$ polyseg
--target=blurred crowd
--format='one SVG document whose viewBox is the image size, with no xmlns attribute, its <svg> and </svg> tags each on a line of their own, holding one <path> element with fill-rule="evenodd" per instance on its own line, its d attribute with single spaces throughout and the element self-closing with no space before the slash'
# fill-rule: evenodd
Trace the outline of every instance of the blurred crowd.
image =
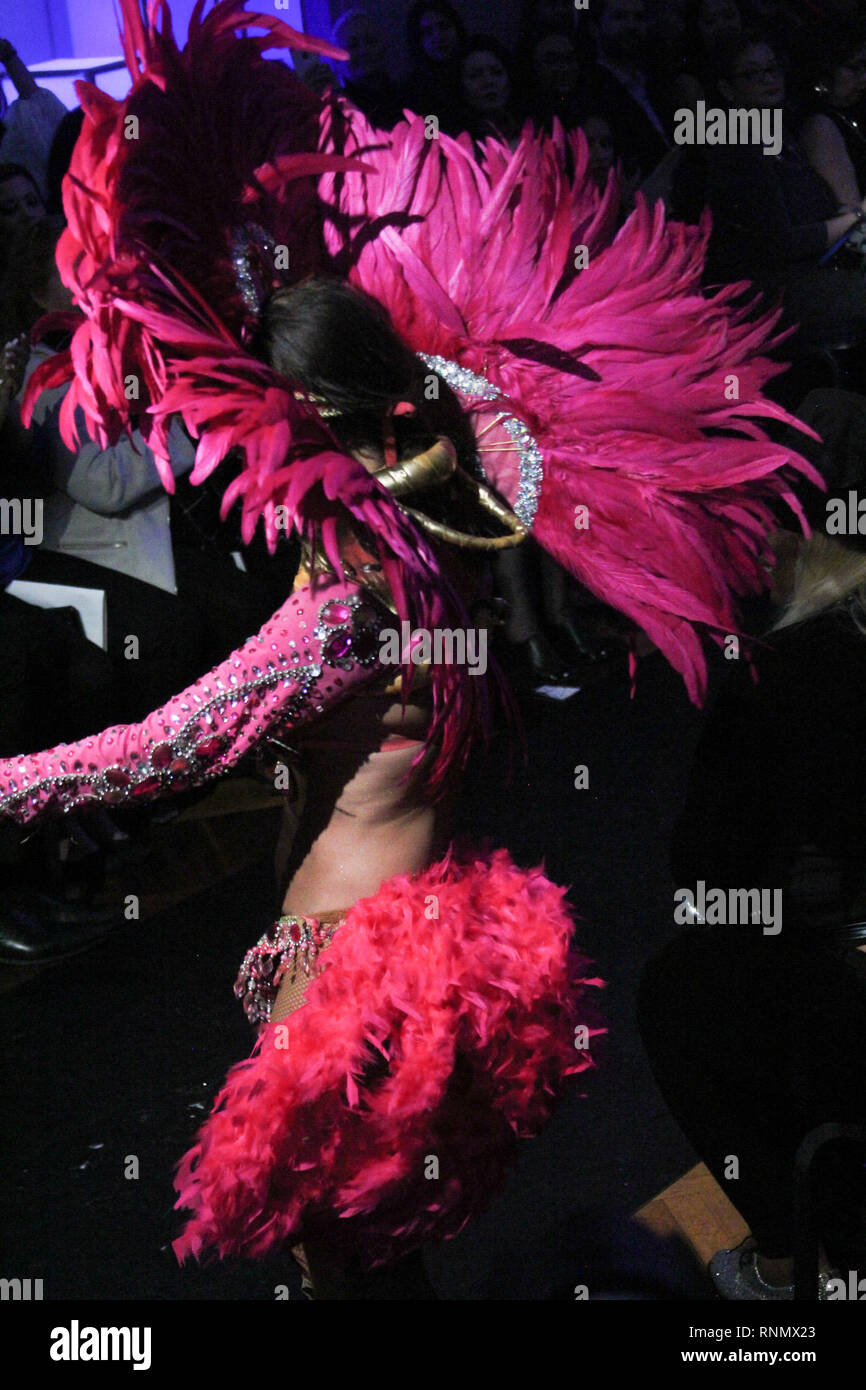
<svg viewBox="0 0 866 1390">
<path fill-rule="evenodd" d="M 458 6 L 443 0 L 417 0 L 404 10 L 408 72 L 393 71 L 387 34 L 361 6 L 345 11 L 331 36 L 350 56 L 343 65 L 296 57 L 300 77 L 319 92 L 339 88 L 379 128 L 393 128 L 407 109 L 436 118 L 443 133 L 470 137 L 480 158 L 489 135 L 515 146 L 525 126 L 584 131 L 590 176 L 600 190 L 618 178 L 624 219 L 639 196 L 662 201 L 673 218 L 697 223 L 708 208 L 713 222 L 703 288 L 738 283 L 745 302 L 781 303 L 789 334 L 776 350 L 780 371 L 768 390 L 822 436 L 805 448 L 835 496 L 862 488 L 866 439 L 866 4 L 843 0 L 675 0 L 651 8 L 641 0 L 596 0 L 581 10 L 570 0 L 526 0 L 517 44 L 469 31 Z M 34 370 L 68 343 L 70 299 L 53 257 L 64 223 L 60 188 L 83 117 L 37 85 L 11 44 L 0 38 L 0 60 L 18 95 L 0 114 L 0 571 L 0 756 L 35 750 L 142 717 L 246 640 L 286 598 L 298 556 L 288 540 L 273 558 L 218 518 L 223 474 L 194 489 L 188 482 L 195 447 L 178 422 L 171 437 L 176 493 L 169 498 L 141 439 L 103 448 L 84 431 L 75 450 L 60 435 L 63 386 L 43 392 L 27 430 L 20 419 L 21 391 Z M 866 668 L 866 527 L 828 537 L 825 500 L 814 490 L 802 500 L 817 534 L 810 540 L 779 533 L 776 587 L 767 610 L 753 617 L 766 636 L 756 659 L 763 683 L 733 672 L 707 726 L 674 856 L 679 878 L 785 887 L 793 919 L 805 929 L 844 926 L 866 915 L 861 843 L 866 781 L 859 713 Z M 767 1173 L 778 1173 L 804 1123 L 785 1111 L 768 1137 L 756 1096 L 743 1101 L 740 1083 L 755 1048 L 772 1051 L 786 1025 L 773 1007 L 772 970 L 782 970 L 787 1002 L 818 967 L 801 942 L 770 964 L 765 941 L 732 956 L 729 935 L 716 952 L 709 932 L 695 955 L 694 937 L 680 942 L 677 962 L 656 966 L 641 1007 L 647 1045 L 671 1107 L 721 1182 L 732 1129 L 743 1152 L 754 1150 Z M 550 562 L 524 551 L 504 561 L 497 575 L 515 667 L 536 684 L 578 684 L 581 662 L 603 659 L 616 631 Z M 0 838 L 0 856 L 33 906 L 34 871 L 41 873 L 36 921 L 72 924 L 79 943 L 106 860 L 134 843 L 141 821 L 103 809 L 19 842 Z M 817 971 L 844 1006 L 844 1033 L 797 1082 L 793 1111 L 819 1122 L 830 1073 L 834 1115 L 861 1120 L 862 1075 L 849 1056 L 862 1055 L 864 955 L 842 937 Z M 753 1177 L 738 1199 L 762 1241 L 765 1275 L 788 1279 L 792 1195 L 773 1180 Z M 711 109 L 782 112 L 779 149 L 744 143 L 678 143 L 679 113 Z M 88 640 L 74 606 L 45 607 L 13 590 L 20 580 L 105 593 L 104 643 Z M 40 504 L 38 544 L 9 521 L 14 501 Z M 30 331 L 45 313 L 57 313 L 53 328 L 31 346 Z M 717 1040 L 736 1021 L 738 1048 L 725 1052 Z M 694 1037 L 695 1020 L 719 1015 L 711 1031 Z M 717 1092 L 709 1109 L 701 1085 L 711 1071 Z M 819 1033 L 822 1015 L 796 996 Z M 833 767 L 844 768 L 843 784 L 826 781 Z M 4 923 L 6 959 L 18 959 Z M 853 1192 L 856 1180 L 846 1168 L 838 1180 Z M 719 1275 L 733 1287 L 743 1267 Z M 52 953 L 43 939 L 33 958 Z"/>
</svg>

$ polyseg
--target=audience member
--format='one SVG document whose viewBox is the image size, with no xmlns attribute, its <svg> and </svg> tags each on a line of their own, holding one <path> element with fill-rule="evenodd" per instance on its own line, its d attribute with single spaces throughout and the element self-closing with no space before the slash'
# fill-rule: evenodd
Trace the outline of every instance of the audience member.
<svg viewBox="0 0 866 1390">
<path fill-rule="evenodd" d="M 237 634 L 257 629 L 272 611 L 269 598 L 225 555 L 189 539 L 179 545 L 172 534 L 170 501 L 158 475 L 153 457 L 137 434 L 106 449 L 88 438 L 83 412 L 75 414 L 81 447 L 70 450 L 61 436 L 59 417 L 67 386 L 43 391 L 36 402 L 29 438 L 37 464 L 50 481 L 44 500 L 42 543 L 29 560 L 28 578 L 106 591 L 109 652 L 124 699 L 110 723 L 138 718 L 224 656 L 243 638 Z M 49 219 L 19 229 L 14 248 L 14 291 L 6 311 L 17 331 L 30 329 L 41 314 L 69 308 L 71 296 L 59 278 L 53 254 L 61 220 Z M 169 434 L 172 472 L 178 480 L 192 469 L 196 447 L 176 419 Z M 56 336 L 32 348 L 24 381 L 62 345 Z M 130 660 L 129 637 L 137 639 L 138 654 Z M 221 592 L 221 604 L 212 604 L 213 591 Z"/>
<path fill-rule="evenodd" d="M 860 730 L 866 678 L 866 555 L 856 536 L 841 542 L 816 532 L 808 543 L 792 536 L 781 550 L 776 574 L 777 620 L 756 654 L 757 683 L 742 663 L 734 663 L 701 740 L 674 846 L 674 878 L 694 894 L 720 889 L 727 903 L 722 917 L 695 918 L 646 966 L 637 1003 L 641 1031 L 660 1088 L 681 1127 L 751 1231 L 736 1249 L 718 1251 L 709 1265 L 718 1292 L 727 1299 L 792 1299 L 797 1233 L 794 1188 L 795 1160 L 802 1141 L 819 1125 L 866 1123 L 866 961 L 863 925 L 866 903 L 862 832 L 866 808 L 866 756 Z M 824 1279 L 861 1266 L 866 1251 L 866 1188 L 862 1156 L 839 1144 L 822 1151 L 814 1185 Z M 762 906 L 745 917 L 730 913 L 731 892 L 757 892 Z"/>
<path fill-rule="evenodd" d="M 866 188 L 866 137 L 854 114 L 866 94 L 866 27 L 859 25 L 830 26 L 814 37 L 808 69 L 814 87 L 810 111 L 799 130 L 799 141 L 809 162 L 831 189 L 836 198 L 839 211 L 858 213 Z"/>
<path fill-rule="evenodd" d="M 411 69 L 407 85 L 407 100 L 409 107 L 423 115 L 436 114 L 440 128 L 453 135 L 460 133 L 462 108 L 461 70 L 460 63 L 462 50 L 466 40 L 465 26 L 453 6 L 446 0 L 415 0 L 407 13 L 406 30 Z"/>
<path fill-rule="evenodd" d="M 61 186 L 70 164 L 74 147 L 83 124 L 84 114 L 82 108 L 78 108 L 68 111 L 57 127 L 52 142 L 48 157 L 46 179 L 46 207 L 50 215 L 63 215 L 63 210 Z"/>
<path fill-rule="evenodd" d="M 402 118 L 404 107 L 408 105 L 406 93 L 389 75 L 385 42 L 378 26 L 361 8 L 353 7 L 339 17 L 334 26 L 334 42 L 349 53 L 343 81 L 344 94 L 359 108 L 376 129 L 390 130 Z"/>
<path fill-rule="evenodd" d="M 715 100 L 715 70 L 719 49 L 727 47 L 737 40 L 743 29 L 741 12 L 735 0 L 688 0 L 683 15 L 684 24 L 680 52 L 675 68 L 671 75 L 673 100 L 676 107 L 692 106 L 699 100 Z"/>
<path fill-rule="evenodd" d="M 669 98 L 653 55 L 644 0 L 599 0 L 593 5 L 598 49 L 598 70 L 595 86 L 595 101 L 607 109 L 614 124 L 617 146 L 622 149 L 627 172 L 637 171 L 646 178 L 663 159 L 671 144 L 667 127 Z"/>
<path fill-rule="evenodd" d="M 718 86 L 729 107 L 766 111 L 778 127 L 780 113 L 782 141 L 778 153 L 765 152 L 764 145 L 735 143 L 689 148 L 680 170 L 675 208 L 690 221 L 697 220 L 702 204 L 708 204 L 714 217 L 707 276 L 707 284 L 748 281 L 772 296 L 784 290 L 788 322 L 800 324 L 800 345 L 826 347 L 866 332 L 866 283 L 858 269 L 819 263 L 838 240 L 852 231 L 866 211 L 839 213 L 837 197 L 807 161 L 783 116 L 786 94 L 783 69 L 774 49 L 763 37 L 746 33 L 720 58 Z M 701 189 L 688 207 L 683 188 Z"/>
<path fill-rule="evenodd" d="M 538 35 L 528 50 L 530 62 L 530 78 L 533 114 L 537 124 L 549 131 L 555 117 L 567 131 L 578 125 L 587 101 L 587 78 L 582 69 L 580 53 L 576 39 L 571 32 L 553 28 Z"/>
<path fill-rule="evenodd" d="M 43 218 L 46 210 L 42 196 L 29 172 L 20 164 L 0 164 L 0 277 L 5 277 L 9 260 L 11 243 L 17 230 Z"/>
<path fill-rule="evenodd" d="M 514 148 L 519 138 L 522 122 L 516 99 L 516 89 L 511 61 L 505 49 L 495 38 L 479 34 L 466 42 L 462 58 L 462 93 L 465 119 L 464 128 L 478 141 L 494 134 Z"/>
<path fill-rule="evenodd" d="M 39 88 L 9 40 L 0 38 L 0 60 L 16 89 L 19 97 L 4 110 L 0 105 L 0 162 L 21 164 L 26 168 L 43 197 L 46 191 L 48 157 L 55 130 L 66 113 L 66 108 L 49 89 Z M 0 104 L 4 101 L 0 87 Z"/>
</svg>

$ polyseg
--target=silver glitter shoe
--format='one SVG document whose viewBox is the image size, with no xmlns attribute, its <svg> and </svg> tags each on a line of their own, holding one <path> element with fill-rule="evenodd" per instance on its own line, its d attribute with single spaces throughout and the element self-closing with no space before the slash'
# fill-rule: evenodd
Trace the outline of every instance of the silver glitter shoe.
<svg viewBox="0 0 866 1390">
<path fill-rule="evenodd" d="M 708 1270 L 717 1293 L 723 1298 L 730 1300 L 754 1300 L 767 1301 L 794 1300 L 794 1284 L 777 1286 L 767 1283 L 759 1273 L 756 1262 L 756 1243 L 752 1237 L 747 1237 L 737 1248 L 718 1251 L 709 1262 Z"/>
</svg>

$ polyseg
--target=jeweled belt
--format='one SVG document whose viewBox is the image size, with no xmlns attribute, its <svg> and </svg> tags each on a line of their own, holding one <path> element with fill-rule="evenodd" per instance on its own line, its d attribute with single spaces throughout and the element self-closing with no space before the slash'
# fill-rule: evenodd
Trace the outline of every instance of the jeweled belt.
<svg viewBox="0 0 866 1390">
<path fill-rule="evenodd" d="M 281 916 L 245 955 L 234 986 L 235 996 L 241 1000 L 250 1023 L 269 1022 L 273 1005 L 282 982 L 288 972 L 296 973 L 299 967 L 310 979 L 318 955 L 330 942 L 337 928 L 345 919 L 344 912 L 316 917 L 289 915 Z"/>
</svg>

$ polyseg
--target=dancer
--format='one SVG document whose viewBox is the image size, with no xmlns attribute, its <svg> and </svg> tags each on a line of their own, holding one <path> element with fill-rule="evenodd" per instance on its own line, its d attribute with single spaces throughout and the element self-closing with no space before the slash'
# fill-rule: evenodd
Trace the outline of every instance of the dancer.
<svg viewBox="0 0 866 1390">
<path fill-rule="evenodd" d="M 762 355 L 775 321 L 746 322 L 724 292 L 709 302 L 698 293 L 707 229 L 675 227 L 641 206 L 614 243 L 615 188 L 600 196 L 588 174 L 585 141 L 524 134 L 515 153 L 491 139 L 476 165 L 471 140 L 426 140 L 423 117 L 382 136 L 337 96 L 323 106 L 262 48 L 294 45 L 339 58 L 340 53 L 224 0 L 204 19 L 197 5 L 184 52 L 177 52 L 163 7 L 143 26 L 133 0 L 124 0 L 124 40 L 134 88 L 121 104 L 80 83 L 85 123 L 63 191 L 68 222 L 57 262 L 81 312 L 69 353 L 41 373 L 28 392 L 71 378 L 64 425 L 108 439 L 137 426 L 172 486 L 165 436 L 175 413 L 198 442 L 194 483 L 235 450 L 241 456 L 223 508 L 239 503 L 246 538 L 262 517 L 271 545 L 288 524 L 302 535 L 306 554 L 291 597 L 242 649 L 141 723 L 0 765 L 0 810 L 23 824 L 96 798 L 120 804 L 209 783 L 251 752 L 309 769 L 306 815 L 289 806 L 280 856 L 283 915 L 245 957 L 236 989 L 259 1033 L 252 1057 L 235 1065 L 177 1179 L 178 1205 L 193 1213 L 175 1246 L 178 1257 L 261 1253 L 303 1242 L 321 1292 L 334 1289 L 339 1260 L 378 1265 L 459 1229 L 488 1198 L 519 1137 L 536 1133 L 567 1076 L 591 1066 L 587 965 L 569 951 L 574 928 L 561 889 L 500 851 L 457 850 L 447 824 L 470 743 L 483 732 L 498 679 L 448 656 L 420 667 L 416 642 L 479 633 L 485 554 L 517 544 L 530 531 L 587 586 L 641 623 L 700 697 L 706 673 L 697 625 L 717 636 L 737 630 L 732 592 L 764 585 L 773 508 L 808 464 L 766 440 L 759 417 L 787 418 L 760 393 L 775 366 Z M 234 38 L 240 25 L 265 29 L 266 38 Z"/>
</svg>

